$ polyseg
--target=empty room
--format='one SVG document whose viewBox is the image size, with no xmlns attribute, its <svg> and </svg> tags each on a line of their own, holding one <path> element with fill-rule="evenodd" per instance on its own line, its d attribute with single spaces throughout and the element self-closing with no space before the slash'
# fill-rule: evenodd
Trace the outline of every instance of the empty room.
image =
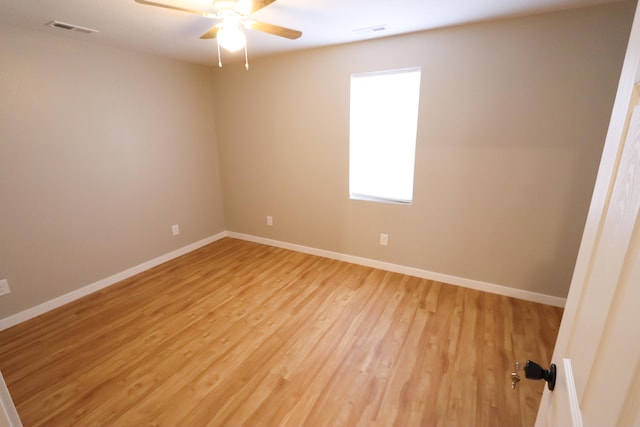
<svg viewBox="0 0 640 427">
<path fill-rule="evenodd" d="M 0 0 L 0 404 L 0 426 L 507 426 L 560 425 L 560 399 L 577 402 L 570 415 L 594 426 L 606 416 L 639 422 L 640 365 L 631 365 L 617 397 L 598 374 L 614 350 L 618 329 L 634 297 L 638 238 L 636 174 L 616 174 L 635 167 L 632 112 L 639 42 L 635 42 L 635 0 L 581 0 L 452 2 L 411 0 L 391 2 L 296 0 L 258 1 L 163 0 L 73 1 Z M 613 401 L 601 415 L 592 403 L 608 396 Z"/>
</svg>

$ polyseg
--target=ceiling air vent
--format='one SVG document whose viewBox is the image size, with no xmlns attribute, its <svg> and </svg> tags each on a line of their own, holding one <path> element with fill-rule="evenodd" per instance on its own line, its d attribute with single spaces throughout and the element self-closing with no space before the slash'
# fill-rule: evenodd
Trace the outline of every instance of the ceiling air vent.
<svg viewBox="0 0 640 427">
<path fill-rule="evenodd" d="M 51 21 L 48 25 L 52 27 L 65 30 L 70 31 L 80 32 L 89 34 L 93 33 L 97 33 L 99 31 L 93 29 L 76 25 L 66 23 L 59 21 Z"/>
<path fill-rule="evenodd" d="M 388 30 L 388 26 L 386 24 L 383 24 L 379 25 L 356 29 L 352 29 L 353 33 L 358 34 L 376 33 Z"/>
</svg>

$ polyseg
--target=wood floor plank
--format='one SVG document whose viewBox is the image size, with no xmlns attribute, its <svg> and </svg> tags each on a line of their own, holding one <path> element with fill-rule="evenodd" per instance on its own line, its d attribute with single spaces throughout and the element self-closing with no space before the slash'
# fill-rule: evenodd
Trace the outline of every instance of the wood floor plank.
<svg viewBox="0 0 640 427">
<path fill-rule="evenodd" d="M 549 361 L 562 314 L 561 309 L 244 241 L 226 238 L 0 333 L 0 367 L 25 426 L 119 425 L 209 426 L 532 426 L 544 383 L 523 380 L 517 390 L 511 390 L 510 377 L 514 361 L 534 360 L 546 365 Z"/>
</svg>

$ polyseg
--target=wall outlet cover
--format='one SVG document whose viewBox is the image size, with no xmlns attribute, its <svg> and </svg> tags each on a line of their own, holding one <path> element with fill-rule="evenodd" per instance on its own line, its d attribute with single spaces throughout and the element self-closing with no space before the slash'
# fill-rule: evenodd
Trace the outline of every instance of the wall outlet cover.
<svg viewBox="0 0 640 427">
<path fill-rule="evenodd" d="M 4 279 L 0 280 L 0 296 L 3 295 L 9 294 L 10 292 L 9 284 L 7 279 Z"/>
</svg>

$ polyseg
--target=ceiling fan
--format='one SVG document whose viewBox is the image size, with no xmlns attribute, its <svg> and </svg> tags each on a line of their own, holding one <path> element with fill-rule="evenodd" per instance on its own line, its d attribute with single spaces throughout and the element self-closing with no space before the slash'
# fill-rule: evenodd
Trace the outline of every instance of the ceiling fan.
<svg viewBox="0 0 640 427">
<path fill-rule="evenodd" d="M 218 46 L 219 67 L 223 66 L 219 55 L 221 46 L 232 53 L 245 47 L 245 60 L 247 59 L 246 46 L 246 39 L 243 28 L 254 30 L 290 39 L 296 39 L 303 35 L 300 31 L 272 24 L 260 22 L 250 19 L 252 14 L 276 1 L 277 0 L 213 0 L 213 6 L 214 12 L 203 12 L 169 4 L 146 0 L 134 0 L 140 4 L 158 7 L 185 12 L 221 21 L 199 37 L 202 39 L 209 39 L 216 38 Z M 248 60 L 244 67 L 248 70 Z"/>
</svg>

